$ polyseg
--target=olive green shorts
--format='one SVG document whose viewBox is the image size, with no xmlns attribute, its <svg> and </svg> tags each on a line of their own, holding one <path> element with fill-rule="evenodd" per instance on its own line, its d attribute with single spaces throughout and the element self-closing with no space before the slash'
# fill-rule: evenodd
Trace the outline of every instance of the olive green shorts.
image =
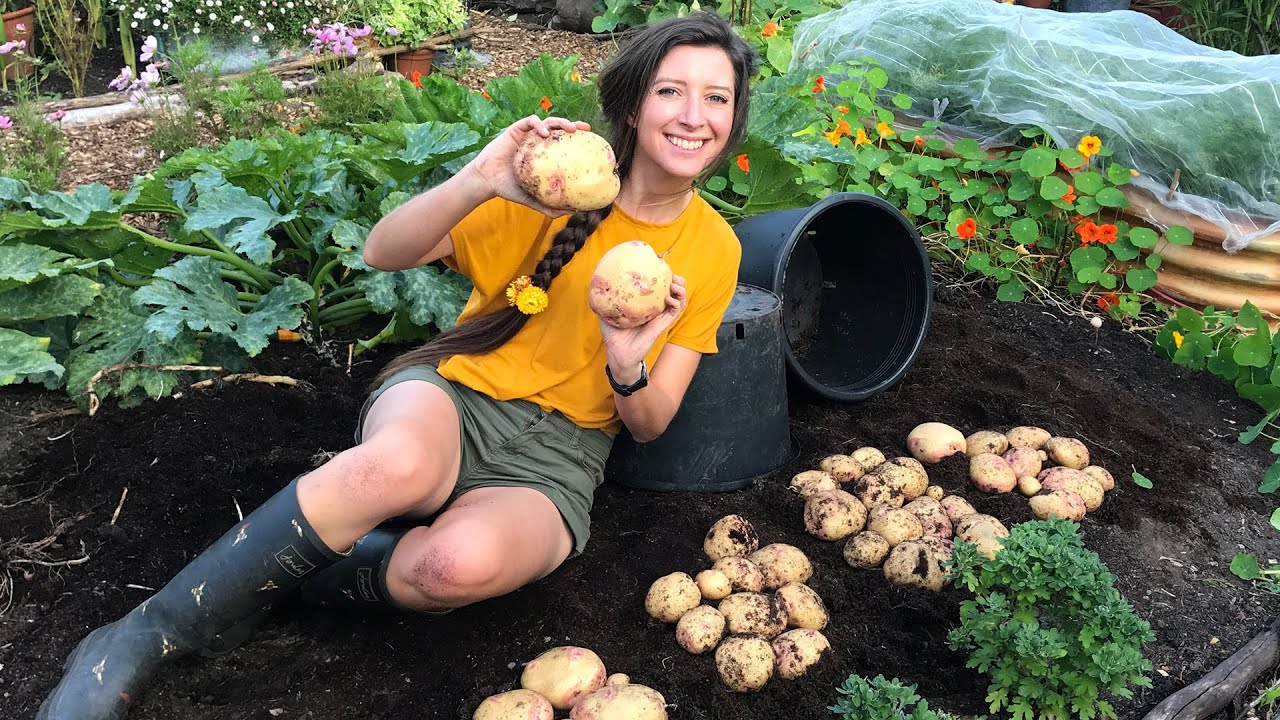
<svg viewBox="0 0 1280 720">
<path fill-rule="evenodd" d="M 360 412 L 355 438 L 357 444 L 361 442 L 363 425 L 367 414 L 376 399 L 391 386 L 404 381 L 424 381 L 440 387 L 452 400 L 460 421 L 461 462 L 456 485 L 445 507 L 470 490 L 482 487 L 504 486 L 527 487 L 540 491 L 555 504 L 574 538 L 573 557 L 582 553 L 590 534 L 590 513 L 596 488 L 603 482 L 605 462 L 612 446 L 613 437 L 602 430 L 581 428 L 558 411 L 546 412 L 536 404 L 523 400 L 500 401 L 440 376 L 433 366 L 414 366 L 393 374 L 368 397 Z"/>
</svg>

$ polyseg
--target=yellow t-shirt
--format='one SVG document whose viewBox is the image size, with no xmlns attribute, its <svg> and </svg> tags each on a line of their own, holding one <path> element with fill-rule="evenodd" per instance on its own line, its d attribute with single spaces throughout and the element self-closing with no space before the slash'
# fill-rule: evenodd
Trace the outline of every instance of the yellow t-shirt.
<svg viewBox="0 0 1280 720">
<path fill-rule="evenodd" d="M 686 279 L 688 305 L 674 324 L 658 338 L 645 360 L 651 368 L 665 344 L 669 342 L 703 353 L 716 353 L 716 332 L 736 290 L 741 247 L 730 225 L 704 200 L 696 195 L 682 214 L 671 223 L 655 224 L 638 221 L 616 207 L 550 284 L 548 309 L 532 316 L 515 336 L 503 346 L 483 355 L 457 355 L 439 363 L 439 374 L 499 400 L 526 399 L 547 411 L 558 410 L 579 426 L 616 432 L 622 427 L 605 372 L 606 355 L 598 319 L 587 304 L 591 276 L 603 255 L 618 244 L 637 239 L 648 243 L 671 267 L 674 273 Z M 443 261 L 472 280 L 474 288 L 458 322 L 507 307 L 505 288 L 514 278 L 531 273 L 569 217 L 554 218 L 538 246 L 533 247 L 546 216 L 520 204 L 496 198 L 481 205 L 451 230 L 454 252 Z"/>
</svg>

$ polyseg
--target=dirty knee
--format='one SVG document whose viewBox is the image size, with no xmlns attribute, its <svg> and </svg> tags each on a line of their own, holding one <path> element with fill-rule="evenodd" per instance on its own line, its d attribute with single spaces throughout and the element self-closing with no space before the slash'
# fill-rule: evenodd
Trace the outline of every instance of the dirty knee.
<svg viewBox="0 0 1280 720">
<path fill-rule="evenodd" d="M 409 576 L 406 580 L 428 605 L 439 607 L 458 607 L 487 598 L 492 594 L 492 589 L 499 576 L 501 564 L 498 555 L 484 551 L 477 543 L 465 544 L 445 541 L 430 544 L 408 567 Z"/>
<path fill-rule="evenodd" d="M 431 496 L 437 485 L 435 465 L 421 453 L 410 451 L 389 452 L 376 445 L 362 445 L 349 450 L 343 480 L 347 495 L 352 501 L 372 504 L 386 509 L 388 517 L 403 514 L 417 507 Z"/>
</svg>

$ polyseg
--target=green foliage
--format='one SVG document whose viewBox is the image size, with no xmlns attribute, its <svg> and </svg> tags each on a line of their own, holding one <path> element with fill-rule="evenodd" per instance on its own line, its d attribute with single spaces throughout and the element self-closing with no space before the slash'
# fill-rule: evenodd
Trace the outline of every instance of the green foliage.
<svg viewBox="0 0 1280 720">
<path fill-rule="evenodd" d="M 1174 0 L 1173 5 L 1179 9 L 1188 22 L 1184 32 L 1202 44 L 1248 56 L 1265 55 L 1280 53 L 1280 0 Z"/>
<path fill-rule="evenodd" d="M 840 696 L 829 710 L 847 720 L 944 720 L 950 715 L 930 709 L 928 702 L 916 694 L 914 685 L 903 685 L 897 678 L 887 679 L 881 674 L 869 681 L 858 675 L 850 675 L 838 690 Z"/>
<path fill-rule="evenodd" d="M 951 569 L 956 585 L 976 593 L 976 597 L 961 604 L 960 624 L 948 636 L 952 648 L 971 651 L 967 665 L 991 676 L 987 699 L 992 712 L 1009 711 L 1015 720 L 1116 718 L 1115 710 L 1103 693 L 1132 698 L 1130 686 L 1151 687 L 1145 674 L 1152 666 L 1142 655 L 1142 645 L 1155 638 L 1148 623 L 1139 617 L 1114 586 L 1115 578 L 1096 554 L 1085 549 L 1076 523 L 1065 520 L 1024 522 L 1014 526 L 993 560 L 981 554 L 970 544 L 959 542 L 954 547 Z"/>
<path fill-rule="evenodd" d="M 225 87 L 217 89 L 210 99 L 214 111 L 221 121 L 220 135 L 225 138 L 250 138 L 280 125 L 282 104 L 287 97 L 282 83 L 265 65 L 258 64 L 246 75 L 232 79 Z"/>
<path fill-rule="evenodd" d="M 65 164 L 67 139 L 59 123 L 44 117 L 36 103 L 20 95 L 17 104 L 3 113 L 10 116 L 13 127 L 9 132 L 0 132 L 0 176 L 27 182 L 30 186 L 41 191 L 50 190 L 57 185 L 60 172 Z"/>
</svg>

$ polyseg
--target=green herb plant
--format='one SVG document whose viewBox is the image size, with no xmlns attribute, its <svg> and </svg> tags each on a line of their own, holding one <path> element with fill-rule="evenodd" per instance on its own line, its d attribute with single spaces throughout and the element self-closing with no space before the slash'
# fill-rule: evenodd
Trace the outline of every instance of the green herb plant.
<svg viewBox="0 0 1280 720">
<path fill-rule="evenodd" d="M 1049 720 L 1117 718 L 1108 695 L 1132 698 L 1131 685 L 1149 688 L 1151 663 L 1143 657 L 1142 646 L 1155 638 L 1148 623 L 1139 617 L 1115 587 L 1115 577 L 1096 554 L 1085 549 L 1076 523 L 1064 519 L 1016 524 L 992 560 L 979 553 L 974 545 L 957 541 L 949 566 L 956 585 L 977 595 L 961 604 L 960 624 L 947 637 L 952 648 L 970 652 L 967 664 L 992 678 L 987 697 L 992 712 L 1008 711 L 1015 720 Z"/>
<path fill-rule="evenodd" d="M 936 711 L 930 708 L 928 702 L 919 696 L 914 685 L 904 685 L 898 678 L 887 679 L 881 674 L 870 680 L 858 675 L 850 675 L 838 689 L 839 696 L 829 710 L 845 720 L 945 720 L 951 716 L 944 712 Z"/>
</svg>

